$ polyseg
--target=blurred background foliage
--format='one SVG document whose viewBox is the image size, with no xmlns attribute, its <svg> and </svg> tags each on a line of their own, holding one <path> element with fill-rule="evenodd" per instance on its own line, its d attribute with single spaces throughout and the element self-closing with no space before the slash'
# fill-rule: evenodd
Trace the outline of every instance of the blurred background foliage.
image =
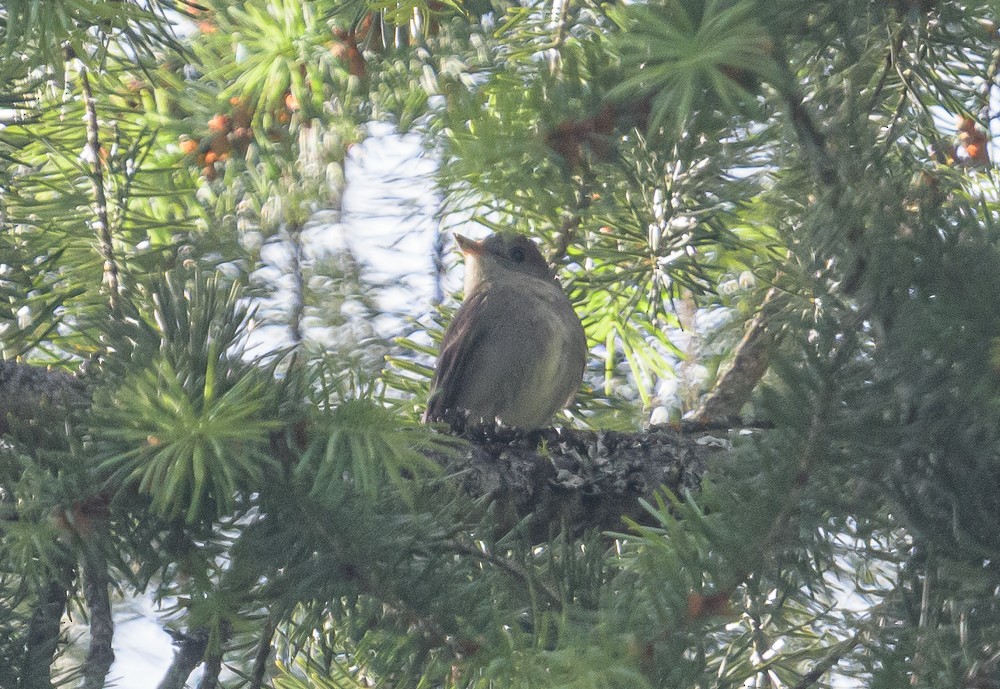
<svg viewBox="0 0 1000 689">
<path fill-rule="evenodd" d="M 11 0 L 0 7 L 0 346 L 3 358 L 74 374 L 85 393 L 68 415 L 43 407 L 32 420 L 8 424 L 0 449 L 0 687 L 103 686 L 110 662 L 108 590 L 160 600 L 181 650 L 162 686 L 180 686 L 200 662 L 203 685 L 302 687 L 718 687 L 747 686 L 1000 687 L 997 597 L 1000 521 L 998 194 L 991 141 L 1000 50 L 996 2 L 707 0 L 600 3 L 583 0 Z M 560 524 L 542 544 L 498 529 L 497 515 L 460 492 L 445 468 L 458 442 L 417 426 L 443 326 L 455 310 L 449 233 L 511 228 L 537 239 L 582 318 L 592 347 L 584 389 L 560 424 L 630 430 L 692 412 L 732 364 L 746 330 L 759 320 L 770 335 L 766 375 L 741 412 L 765 430 L 728 440 L 697 495 L 658 494 L 645 520 L 602 535 Z M 396 147 L 402 160 L 386 197 L 346 207 L 366 161 Z M 390 261 L 427 273 L 426 291 L 378 280 L 365 250 L 390 234 L 398 249 Z M 404 206 L 418 158 L 431 161 L 432 220 L 386 210 Z M 86 610 L 92 636 L 85 663 L 66 658 L 60 621 L 66 611 Z"/>
</svg>

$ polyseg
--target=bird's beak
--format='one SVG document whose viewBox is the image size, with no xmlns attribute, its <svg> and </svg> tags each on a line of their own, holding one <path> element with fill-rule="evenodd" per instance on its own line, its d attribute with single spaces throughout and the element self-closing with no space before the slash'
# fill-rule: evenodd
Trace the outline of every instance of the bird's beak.
<svg viewBox="0 0 1000 689">
<path fill-rule="evenodd" d="M 463 254 L 470 255 L 480 255 L 483 251 L 483 240 L 476 241 L 456 233 L 454 236 L 459 247 Z"/>
</svg>

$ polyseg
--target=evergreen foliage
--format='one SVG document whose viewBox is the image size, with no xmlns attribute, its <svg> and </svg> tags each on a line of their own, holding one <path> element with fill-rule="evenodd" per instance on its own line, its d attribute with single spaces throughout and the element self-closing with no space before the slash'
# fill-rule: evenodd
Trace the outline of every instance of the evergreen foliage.
<svg viewBox="0 0 1000 689">
<path fill-rule="evenodd" d="M 1000 62 L 1000 6 L 989 0 L 666 0 L 603 4 L 585 0 L 13 0 L 0 7 L 0 466 L 0 687 L 101 686 L 112 680 L 110 592 L 155 596 L 169 610 L 178 656 L 159 686 L 181 688 L 198 665 L 202 686 L 343 687 L 1000 687 L 1000 362 L 1000 211 L 990 143 Z M 441 233 L 463 223 L 516 230 L 539 240 L 581 316 L 593 349 L 585 389 L 563 425 L 636 429 L 658 403 L 680 418 L 732 357 L 746 324 L 760 311 L 773 337 L 768 373 L 746 407 L 757 427 L 719 451 L 695 493 L 652 492 L 643 517 L 604 533 L 554 519 L 542 540 L 534 514 L 519 519 L 464 491 L 453 464 L 465 441 L 417 425 L 431 370 L 428 362 L 454 301 L 392 342 L 372 323 L 385 309 L 356 255 L 320 248 L 319 238 L 339 219 L 352 151 L 379 124 L 422 139 L 435 161 Z M 59 621 L 79 610 L 91 629 L 86 661 L 71 663 Z M 11 395 L 16 362 L 72 392 Z M 681 357 L 710 374 L 670 396 Z M 713 316 L 705 345 L 692 350 L 683 339 L 707 329 L 693 314 Z M 360 227 L 347 246 L 369 240 Z"/>
</svg>

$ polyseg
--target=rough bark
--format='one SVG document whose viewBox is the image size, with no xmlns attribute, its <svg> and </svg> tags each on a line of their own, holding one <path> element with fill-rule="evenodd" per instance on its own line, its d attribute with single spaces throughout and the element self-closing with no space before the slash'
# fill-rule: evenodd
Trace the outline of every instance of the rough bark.
<svg viewBox="0 0 1000 689">
<path fill-rule="evenodd" d="M 84 689 L 100 689 L 105 686 L 105 680 L 115 657 L 113 646 L 114 625 L 109 592 L 110 583 L 107 570 L 107 564 L 103 554 L 95 544 L 89 544 L 83 551 L 83 589 L 88 608 L 91 634 L 90 644 L 84 669 Z"/>
<path fill-rule="evenodd" d="M 81 380 L 63 372 L 7 361 L 0 361 L 0 435 L 7 433 L 16 428 L 36 422 L 41 418 L 49 416 L 46 412 L 55 411 L 83 401 L 85 392 Z"/>
<path fill-rule="evenodd" d="M 676 492 L 696 489 L 705 470 L 706 460 L 721 448 L 729 445 L 729 431 L 721 428 L 716 432 L 660 426 L 643 432 L 581 431 L 548 429 L 527 434 L 492 429 L 464 434 L 470 442 L 467 452 L 451 464 L 466 492 L 492 505 L 497 530 L 505 532 L 517 525 L 542 541 L 549 536 L 549 526 L 572 525 L 577 528 L 621 529 L 623 515 L 645 522 L 647 516 L 638 499 L 650 497 L 662 486 Z"/>
<path fill-rule="evenodd" d="M 68 598 L 67 584 L 56 577 L 42 587 L 32 613 L 25 644 L 24 664 L 18 685 L 19 689 L 51 689 L 50 669 L 59 643 L 61 622 Z"/>
<path fill-rule="evenodd" d="M 222 665 L 222 656 L 221 652 L 216 652 L 206 656 L 203 673 L 197 689 L 215 689 L 219 684 L 219 677 L 221 673 Z"/>
<path fill-rule="evenodd" d="M 209 635 L 207 630 L 199 629 L 185 634 L 176 634 L 177 648 L 174 659 L 165 676 L 158 686 L 158 689 L 184 689 L 188 678 L 193 671 L 203 660 L 208 644 Z"/>
</svg>

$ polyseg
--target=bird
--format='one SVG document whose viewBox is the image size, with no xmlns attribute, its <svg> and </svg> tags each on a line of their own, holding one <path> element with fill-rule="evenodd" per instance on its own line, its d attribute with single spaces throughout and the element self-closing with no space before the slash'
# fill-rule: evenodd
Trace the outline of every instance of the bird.
<svg viewBox="0 0 1000 689">
<path fill-rule="evenodd" d="M 571 402 L 582 381 L 588 350 L 586 336 L 580 320 L 535 243 L 525 236 L 503 230 L 478 241 L 456 234 L 455 239 L 465 258 L 464 299 L 444 335 L 432 383 L 430 395 L 423 422 L 448 421 L 454 428 L 465 423 L 495 423 L 527 430 L 540 429 Z"/>
</svg>

